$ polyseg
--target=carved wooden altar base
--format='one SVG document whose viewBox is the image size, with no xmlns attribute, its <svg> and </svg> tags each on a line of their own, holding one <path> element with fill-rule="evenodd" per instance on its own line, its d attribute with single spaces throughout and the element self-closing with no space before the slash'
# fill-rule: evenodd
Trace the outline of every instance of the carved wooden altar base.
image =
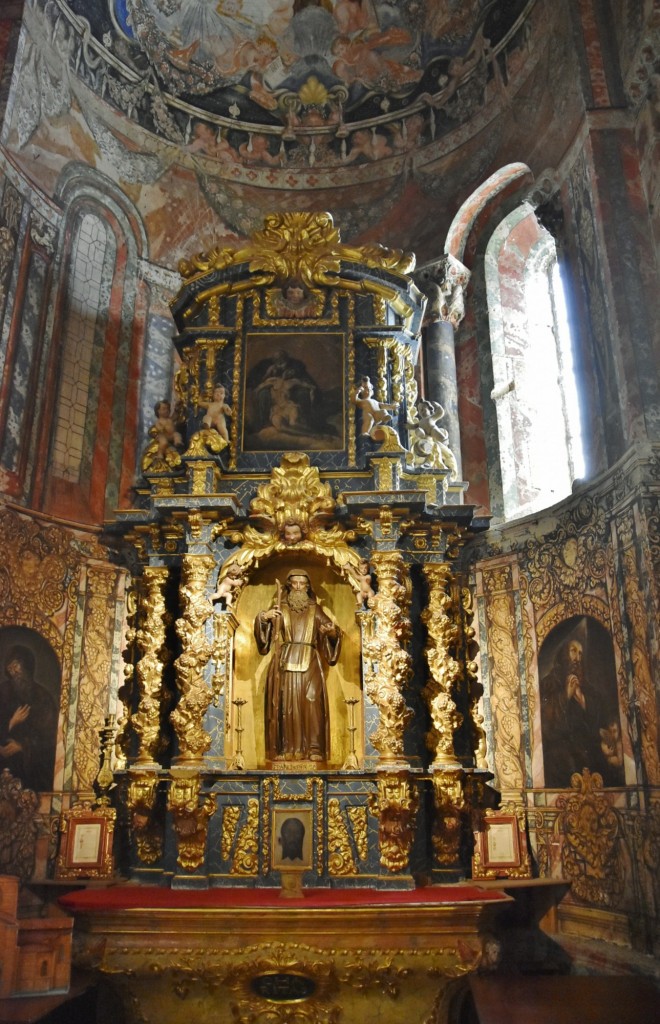
<svg viewBox="0 0 660 1024">
<path fill-rule="evenodd" d="M 128 1022 L 176 1024 L 187 1018 L 198 1024 L 239 1024 L 257 1021 L 321 1024 L 395 1024 L 405 1020 L 434 1023 L 446 1022 L 449 1002 L 461 978 L 477 968 L 481 957 L 481 936 L 489 927 L 493 915 L 510 898 L 502 893 L 463 885 L 424 888 L 409 892 L 359 892 L 308 890 L 302 898 L 281 900 L 279 890 L 217 890 L 184 893 L 150 887 L 121 887 L 71 894 L 62 902 L 76 917 L 75 963 L 96 969 L 115 984 L 124 1000 Z"/>
</svg>

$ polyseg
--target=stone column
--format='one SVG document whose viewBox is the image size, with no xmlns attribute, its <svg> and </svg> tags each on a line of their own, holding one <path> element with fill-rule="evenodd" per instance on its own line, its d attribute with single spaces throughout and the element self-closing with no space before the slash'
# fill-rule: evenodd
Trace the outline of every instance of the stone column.
<svg viewBox="0 0 660 1024">
<path fill-rule="evenodd" d="M 454 335 L 455 329 L 464 316 L 464 292 L 470 277 L 468 269 L 450 254 L 445 254 L 439 259 L 420 267 L 414 275 L 415 282 L 429 299 L 425 322 L 425 360 L 429 399 L 440 402 L 445 410 L 444 426 L 448 433 L 448 444 L 457 461 L 459 479 L 462 475 L 460 431 L 458 412 L 458 391 Z"/>
</svg>

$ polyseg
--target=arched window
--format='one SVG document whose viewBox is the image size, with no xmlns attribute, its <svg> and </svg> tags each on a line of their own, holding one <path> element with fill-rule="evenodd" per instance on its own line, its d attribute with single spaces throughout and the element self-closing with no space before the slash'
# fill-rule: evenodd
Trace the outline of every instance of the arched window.
<svg viewBox="0 0 660 1024">
<path fill-rule="evenodd" d="M 570 493 L 573 481 L 584 473 L 577 390 L 575 382 L 565 301 L 554 240 L 548 231 L 540 225 L 531 206 L 524 202 L 503 219 L 492 235 L 486 250 L 485 270 L 493 370 L 493 387 L 491 395 L 496 407 L 502 482 L 504 518 L 508 519 L 524 516 L 552 505 Z"/>
<path fill-rule="evenodd" d="M 129 488 L 134 474 L 139 380 L 147 294 L 138 277 L 138 260 L 146 248 L 143 228 L 137 214 L 123 194 L 98 171 L 74 164 L 64 172 L 57 192 L 64 211 L 56 267 L 56 298 L 50 316 L 51 341 L 38 457 L 35 473 L 35 504 L 50 513 L 82 523 L 99 523 L 116 508 Z"/>
<path fill-rule="evenodd" d="M 98 368 L 102 361 L 105 336 L 104 325 L 107 319 L 107 299 L 103 302 L 103 293 L 115 266 L 116 246 L 114 238 L 98 215 L 83 211 L 74 229 L 71 250 L 70 270 L 66 283 L 66 298 L 62 328 L 62 349 L 51 461 L 51 473 L 53 478 L 78 484 L 90 473 L 96 434 L 95 424 L 89 421 L 97 410 L 99 383 Z"/>
</svg>

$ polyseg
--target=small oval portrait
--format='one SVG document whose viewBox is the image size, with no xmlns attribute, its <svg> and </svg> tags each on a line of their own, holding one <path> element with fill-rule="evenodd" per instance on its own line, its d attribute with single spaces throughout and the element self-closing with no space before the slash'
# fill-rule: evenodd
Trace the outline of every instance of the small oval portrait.
<svg viewBox="0 0 660 1024">
<path fill-rule="evenodd" d="M 13 626 L 0 628 L 0 770 L 8 769 L 26 788 L 37 791 L 51 791 L 53 784 L 61 678 L 60 664 L 52 647 L 39 633 L 26 627 Z"/>
</svg>

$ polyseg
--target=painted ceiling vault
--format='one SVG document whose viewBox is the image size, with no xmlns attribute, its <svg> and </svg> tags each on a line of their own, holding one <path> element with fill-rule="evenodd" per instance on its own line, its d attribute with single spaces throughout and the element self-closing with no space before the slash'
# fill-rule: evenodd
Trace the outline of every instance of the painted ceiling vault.
<svg viewBox="0 0 660 1024">
<path fill-rule="evenodd" d="M 173 0 L 27 0 L 25 12 L 25 44 L 20 57 L 24 86 L 9 118 L 4 141 L 28 176 L 47 193 L 54 194 L 67 161 L 85 162 L 112 179 L 141 212 L 152 259 L 170 267 L 189 252 L 193 235 L 196 248 L 242 239 L 259 227 L 266 211 L 330 209 L 346 240 L 375 240 L 437 256 L 439 230 L 448 228 L 459 204 L 490 173 L 507 161 L 529 158 L 535 118 L 551 122 L 563 110 L 562 68 L 547 59 L 547 7 L 536 0 Z"/>
</svg>

